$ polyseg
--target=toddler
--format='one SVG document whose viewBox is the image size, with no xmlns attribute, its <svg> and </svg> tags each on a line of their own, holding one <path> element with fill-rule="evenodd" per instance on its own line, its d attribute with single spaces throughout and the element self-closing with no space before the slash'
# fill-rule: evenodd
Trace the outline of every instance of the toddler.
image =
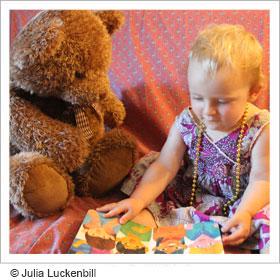
<svg viewBox="0 0 280 280">
<path fill-rule="evenodd" d="M 189 56 L 188 79 L 191 107 L 186 108 L 176 119 L 170 130 L 168 137 L 160 153 L 151 153 L 144 157 L 134 168 L 121 189 L 131 196 L 117 203 L 112 203 L 96 209 L 108 213 L 104 216 L 109 217 L 121 214 L 120 223 L 124 223 L 130 220 L 151 226 L 175 225 L 181 223 L 195 222 L 212 220 L 222 224 L 223 240 L 224 245 L 238 245 L 248 249 L 268 251 L 269 237 L 269 112 L 253 105 L 263 84 L 262 63 L 262 48 L 254 36 L 241 26 L 224 24 L 209 26 L 199 34 L 193 45 Z"/>
</svg>

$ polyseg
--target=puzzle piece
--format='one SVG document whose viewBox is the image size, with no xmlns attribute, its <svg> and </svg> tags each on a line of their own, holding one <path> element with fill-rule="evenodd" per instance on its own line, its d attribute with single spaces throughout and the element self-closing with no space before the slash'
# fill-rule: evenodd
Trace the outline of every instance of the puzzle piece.
<svg viewBox="0 0 280 280">
<path fill-rule="evenodd" d="M 199 236 L 203 234 L 208 236 L 212 238 L 215 238 L 220 236 L 220 232 L 218 227 L 215 223 L 211 222 L 203 222 L 201 223 L 197 223 L 192 225 L 192 229 L 188 229 L 186 232 L 186 236 L 191 240 L 196 240 Z"/>
</svg>

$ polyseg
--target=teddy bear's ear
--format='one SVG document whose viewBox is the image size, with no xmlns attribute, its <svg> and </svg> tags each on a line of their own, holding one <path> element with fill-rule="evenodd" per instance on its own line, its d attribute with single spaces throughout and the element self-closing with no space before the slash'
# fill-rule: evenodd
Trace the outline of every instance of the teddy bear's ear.
<svg viewBox="0 0 280 280">
<path fill-rule="evenodd" d="M 28 23 L 28 25 L 20 32 L 16 38 L 12 48 L 11 62 L 20 69 L 26 68 L 35 64 L 42 64 L 46 61 L 51 57 L 55 55 L 57 51 L 60 47 L 64 39 L 64 33 L 62 30 L 63 22 L 55 11 L 45 11 L 40 13 Z"/>
<path fill-rule="evenodd" d="M 125 18 L 122 12 L 118 11 L 99 11 L 101 12 L 96 12 L 96 14 L 102 21 L 106 27 L 108 31 L 109 34 L 111 35 L 123 25 Z"/>
</svg>

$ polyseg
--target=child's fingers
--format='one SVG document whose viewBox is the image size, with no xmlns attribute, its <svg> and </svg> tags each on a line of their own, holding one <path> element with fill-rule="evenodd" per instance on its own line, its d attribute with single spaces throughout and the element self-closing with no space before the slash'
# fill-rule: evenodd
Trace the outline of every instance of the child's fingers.
<svg viewBox="0 0 280 280">
<path fill-rule="evenodd" d="M 229 231 L 230 231 L 230 229 L 238 224 L 237 221 L 236 221 L 232 219 L 229 220 L 225 223 L 221 229 L 222 232 L 225 233 Z"/>
<path fill-rule="evenodd" d="M 234 241 L 230 241 L 222 239 L 223 244 L 226 246 L 236 246 L 242 244 L 245 240 L 245 238 L 240 238 Z"/>
<path fill-rule="evenodd" d="M 107 218 L 115 216 L 125 211 L 125 209 L 123 207 L 119 206 L 115 206 L 115 207 L 108 212 L 109 213 L 104 214 L 104 217 Z"/>
<path fill-rule="evenodd" d="M 245 237 L 244 239 L 243 233 L 241 229 L 237 229 L 237 230 L 230 234 L 230 235 L 224 236 L 223 235 L 222 240 L 225 245 L 233 245 L 242 243 L 242 241 L 244 241 Z"/>
<path fill-rule="evenodd" d="M 123 215 L 120 219 L 120 224 L 124 224 L 130 220 L 132 219 L 132 212 L 130 209 L 128 212 Z"/>
<path fill-rule="evenodd" d="M 224 241 L 224 240 L 222 241 L 225 246 L 236 246 L 241 244 L 247 239 L 243 238 L 239 238 L 241 239 L 237 239 L 236 241 Z"/>
<path fill-rule="evenodd" d="M 104 205 L 101 207 L 96 208 L 96 210 L 101 212 L 105 212 L 109 211 L 115 207 L 117 203 L 112 203 Z"/>
</svg>

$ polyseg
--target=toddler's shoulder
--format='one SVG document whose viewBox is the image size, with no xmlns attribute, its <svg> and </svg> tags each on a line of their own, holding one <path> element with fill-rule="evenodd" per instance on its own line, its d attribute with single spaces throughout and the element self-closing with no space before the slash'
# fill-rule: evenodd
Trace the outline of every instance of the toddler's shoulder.
<svg viewBox="0 0 280 280">
<path fill-rule="evenodd" d="M 186 107 L 179 115 L 177 115 L 175 120 L 176 126 L 180 131 L 184 130 L 189 129 L 193 126 L 195 125 L 191 112 L 191 108 L 190 107 Z"/>
<path fill-rule="evenodd" d="M 177 117 L 176 115 L 175 123 L 176 127 L 180 133 L 183 139 L 183 140 L 188 147 L 192 141 L 193 137 L 195 137 L 196 133 L 196 125 L 194 119 L 194 117 L 191 112 L 191 108 L 190 107 L 186 107 Z"/>
<path fill-rule="evenodd" d="M 192 118 L 193 118 L 191 111 L 191 107 L 188 107 L 184 108 L 182 112 L 178 115 L 176 116 L 176 120 L 184 122 L 192 122 Z"/>
<path fill-rule="evenodd" d="M 270 114 L 268 110 L 264 109 L 259 109 L 259 107 L 249 120 L 248 124 L 250 128 L 251 127 L 256 129 L 260 129 L 268 124 L 270 120 Z"/>
<path fill-rule="evenodd" d="M 247 133 L 246 133 L 243 141 L 244 145 L 247 144 L 248 150 L 250 152 L 258 139 L 263 132 L 264 130 L 267 134 L 267 129 L 270 119 L 270 115 L 269 111 L 265 109 L 261 109 L 257 108 L 257 109 L 249 119 L 247 123 L 248 127 Z"/>
</svg>

